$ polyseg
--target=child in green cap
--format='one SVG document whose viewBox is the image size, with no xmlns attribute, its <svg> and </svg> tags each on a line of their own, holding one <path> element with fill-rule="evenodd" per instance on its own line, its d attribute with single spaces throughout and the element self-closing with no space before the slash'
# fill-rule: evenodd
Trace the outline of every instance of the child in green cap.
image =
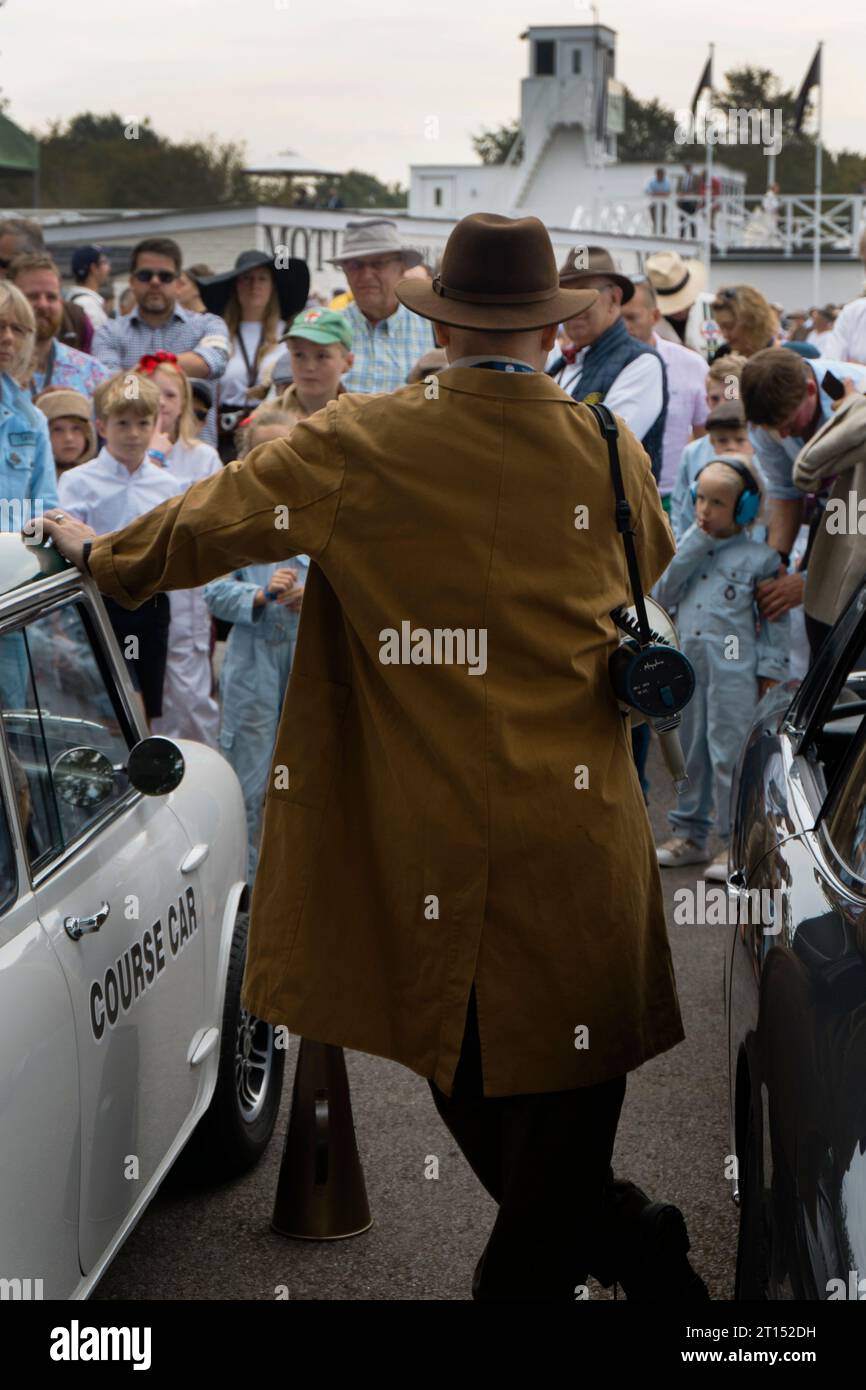
<svg viewBox="0 0 866 1390">
<path fill-rule="evenodd" d="M 283 339 L 288 344 L 294 381 L 273 404 L 300 420 L 315 413 L 344 391 L 340 378 L 353 364 L 351 325 L 343 314 L 313 306 L 301 312 L 293 321 Z"/>
</svg>

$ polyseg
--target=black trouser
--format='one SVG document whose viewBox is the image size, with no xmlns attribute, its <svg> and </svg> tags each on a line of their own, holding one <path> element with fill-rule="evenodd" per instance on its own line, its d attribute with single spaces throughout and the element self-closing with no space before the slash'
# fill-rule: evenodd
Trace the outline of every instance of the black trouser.
<svg viewBox="0 0 866 1390">
<path fill-rule="evenodd" d="M 484 1098 L 474 984 L 452 1096 L 447 1098 L 431 1080 L 429 1084 L 437 1110 L 481 1183 L 500 1206 L 472 1286 L 473 1298 L 488 1300 L 574 1300 L 576 1285 L 585 1284 L 598 1250 L 601 1210 L 626 1083 L 625 1075 L 597 1085 L 563 1091 Z"/>
<path fill-rule="evenodd" d="M 133 610 L 124 608 L 110 597 L 106 596 L 103 601 L 135 688 L 141 693 L 148 719 L 161 716 L 170 620 L 170 604 L 168 594 L 158 593 Z"/>
</svg>

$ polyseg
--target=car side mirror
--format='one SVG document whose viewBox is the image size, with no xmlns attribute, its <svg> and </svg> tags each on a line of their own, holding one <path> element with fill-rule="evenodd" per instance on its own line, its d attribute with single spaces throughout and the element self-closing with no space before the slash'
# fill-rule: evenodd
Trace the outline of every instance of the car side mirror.
<svg viewBox="0 0 866 1390">
<path fill-rule="evenodd" d="M 154 735 L 138 742 L 130 752 L 125 769 L 130 782 L 135 789 L 149 796 L 160 796 L 170 793 L 180 784 L 185 772 L 185 760 L 179 747 L 172 740 L 160 735 Z"/>
<path fill-rule="evenodd" d="M 95 809 L 113 793 L 115 786 L 115 769 L 104 753 L 91 747 L 79 746 L 64 751 L 52 765 L 52 778 L 56 792 L 63 801 L 73 806 L 84 809 Z"/>
</svg>

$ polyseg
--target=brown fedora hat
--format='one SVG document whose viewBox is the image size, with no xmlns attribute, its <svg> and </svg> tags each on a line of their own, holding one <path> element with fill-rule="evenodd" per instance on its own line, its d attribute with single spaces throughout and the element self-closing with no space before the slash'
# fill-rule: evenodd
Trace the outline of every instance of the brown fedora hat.
<svg viewBox="0 0 866 1390">
<path fill-rule="evenodd" d="M 578 287 L 589 278 L 603 276 L 621 287 L 623 293 L 621 302 L 625 304 L 633 297 L 635 290 L 633 282 L 627 277 L 618 272 L 613 258 L 605 248 L 598 246 L 582 246 L 571 248 L 565 263 L 559 271 L 560 285 Z"/>
<path fill-rule="evenodd" d="M 598 295 L 595 290 L 561 289 L 552 245 L 544 224 L 535 217 L 512 219 L 493 213 L 478 213 L 465 216 L 454 226 L 444 249 L 440 272 L 431 282 L 403 278 L 395 289 L 399 301 L 418 315 L 452 326 L 506 331 L 539 328 L 568 319 L 589 307 Z"/>
</svg>

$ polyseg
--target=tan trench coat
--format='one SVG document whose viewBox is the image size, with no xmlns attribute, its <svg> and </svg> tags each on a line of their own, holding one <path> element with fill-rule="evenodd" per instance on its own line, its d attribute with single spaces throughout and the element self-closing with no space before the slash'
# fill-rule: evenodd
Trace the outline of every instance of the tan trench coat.
<svg viewBox="0 0 866 1390">
<path fill-rule="evenodd" d="M 254 895 L 243 1002 L 254 1013 L 304 1037 L 396 1059 L 451 1094 L 472 980 L 476 983 L 485 1093 L 494 1096 L 590 1085 L 633 1069 L 683 1039 L 653 841 L 624 724 L 609 686 L 607 664 L 616 637 L 609 610 L 630 597 L 605 448 L 591 415 L 544 375 L 451 367 L 432 386 L 421 382 L 386 396 L 345 395 L 294 429 L 92 546 L 90 565 L 101 590 L 131 608 L 159 590 L 197 586 L 238 567 L 304 552 L 312 556 L 294 666 L 278 734 Z M 645 452 L 620 421 L 623 477 L 635 517 L 642 578 L 649 589 L 675 550 Z M 393 664 L 390 631 L 407 634 L 405 652 L 445 658 L 456 630 L 464 630 L 468 651 L 451 646 L 452 664 Z"/>
</svg>

